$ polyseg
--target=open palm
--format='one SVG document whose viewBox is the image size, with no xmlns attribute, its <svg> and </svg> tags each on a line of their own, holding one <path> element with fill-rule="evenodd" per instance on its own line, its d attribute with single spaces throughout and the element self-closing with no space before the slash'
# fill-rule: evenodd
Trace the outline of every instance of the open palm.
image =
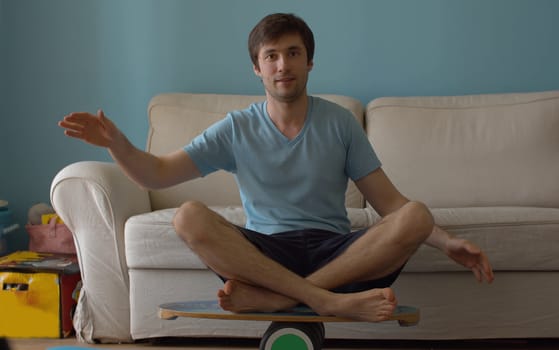
<svg viewBox="0 0 559 350">
<path fill-rule="evenodd" d="M 490 283 L 493 281 L 494 277 L 492 268 L 486 256 L 479 247 L 467 240 L 453 237 L 446 242 L 446 254 L 453 260 L 471 270 L 474 274 L 477 280 L 481 282 L 484 280 Z"/>
<path fill-rule="evenodd" d="M 94 145 L 109 148 L 116 136 L 119 132 L 115 125 L 105 116 L 103 111 L 99 110 L 96 115 L 84 112 L 72 113 L 64 117 L 64 119 L 59 122 L 59 126 L 65 129 L 65 134 L 68 136 L 80 139 L 86 142 Z"/>
</svg>

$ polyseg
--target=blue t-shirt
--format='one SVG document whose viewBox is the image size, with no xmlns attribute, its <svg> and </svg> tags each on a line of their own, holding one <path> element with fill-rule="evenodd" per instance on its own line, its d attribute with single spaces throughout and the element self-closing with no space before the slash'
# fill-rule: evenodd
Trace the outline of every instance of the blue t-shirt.
<svg viewBox="0 0 559 350">
<path fill-rule="evenodd" d="M 244 110 L 229 112 L 225 118 L 211 126 L 184 148 L 204 176 L 221 169 L 234 173 L 238 184 L 243 205 L 247 217 L 246 228 L 266 234 L 312 228 L 342 233 L 350 232 L 350 225 L 345 206 L 345 195 L 348 179 L 357 180 L 380 167 L 380 162 L 360 125 L 350 112 L 336 104 L 317 97 L 309 97 L 307 116 L 302 131 L 291 141 L 279 131 L 268 115 L 265 102 L 255 103 Z"/>
</svg>

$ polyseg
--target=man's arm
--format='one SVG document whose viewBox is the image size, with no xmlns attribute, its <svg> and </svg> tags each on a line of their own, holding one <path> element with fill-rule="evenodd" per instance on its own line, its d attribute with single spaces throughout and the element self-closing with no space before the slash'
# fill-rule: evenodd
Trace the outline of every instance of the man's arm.
<svg viewBox="0 0 559 350">
<path fill-rule="evenodd" d="M 364 196 L 366 201 L 374 208 L 377 213 L 383 217 L 400 208 L 410 201 L 399 192 L 381 168 L 378 168 L 355 182 L 356 185 L 360 191 Z"/>
<path fill-rule="evenodd" d="M 460 264 L 472 270 L 476 278 L 480 282 L 484 280 L 492 282 L 494 278 L 493 271 L 486 255 L 474 244 L 464 239 L 455 237 L 435 224 L 433 231 L 426 240 L 425 243 L 442 251 L 450 258 Z M 355 182 L 358 188 L 377 213 L 383 217 L 400 208 L 409 201 L 406 197 L 402 195 L 392 183 L 381 168 L 379 168 Z"/>
<path fill-rule="evenodd" d="M 163 156 L 157 156 L 143 151 L 133 146 L 123 133 L 104 114 L 100 109 L 96 115 L 84 112 L 72 113 L 66 116 L 59 122 L 59 126 L 65 129 L 65 135 L 76 138 L 93 145 L 107 148 L 113 159 L 133 181 L 146 188 L 154 189 L 168 187 L 200 176 L 199 171 L 192 160 L 185 151 L 181 149 Z"/>
</svg>

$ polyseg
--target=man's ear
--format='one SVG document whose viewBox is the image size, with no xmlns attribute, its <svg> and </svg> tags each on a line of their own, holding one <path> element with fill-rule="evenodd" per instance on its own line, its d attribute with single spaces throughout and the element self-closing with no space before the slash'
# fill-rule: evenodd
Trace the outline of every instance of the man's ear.
<svg viewBox="0 0 559 350">
<path fill-rule="evenodd" d="M 257 75 L 259 77 L 261 77 L 261 73 L 260 69 L 257 65 L 253 65 L 253 70 L 256 76 Z"/>
<path fill-rule="evenodd" d="M 314 62 L 312 59 L 309 63 L 308 61 L 307 68 L 308 66 L 308 72 L 309 72 L 313 69 L 314 63 Z"/>
</svg>

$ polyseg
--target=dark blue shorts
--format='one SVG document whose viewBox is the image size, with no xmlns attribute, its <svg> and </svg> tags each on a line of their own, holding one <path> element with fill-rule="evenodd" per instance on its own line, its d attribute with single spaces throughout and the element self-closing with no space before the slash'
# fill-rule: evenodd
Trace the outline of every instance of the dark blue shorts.
<svg viewBox="0 0 559 350">
<path fill-rule="evenodd" d="M 317 229 L 311 229 L 290 231 L 268 235 L 260 233 L 241 227 L 237 227 L 242 234 L 265 255 L 302 277 L 306 277 L 329 263 L 342 254 L 356 240 L 366 233 L 367 229 L 352 232 L 347 234 L 343 234 Z M 343 293 L 356 292 L 378 288 L 390 287 L 402 270 L 403 266 L 390 274 L 377 280 L 357 282 L 342 286 L 332 291 Z"/>
</svg>

